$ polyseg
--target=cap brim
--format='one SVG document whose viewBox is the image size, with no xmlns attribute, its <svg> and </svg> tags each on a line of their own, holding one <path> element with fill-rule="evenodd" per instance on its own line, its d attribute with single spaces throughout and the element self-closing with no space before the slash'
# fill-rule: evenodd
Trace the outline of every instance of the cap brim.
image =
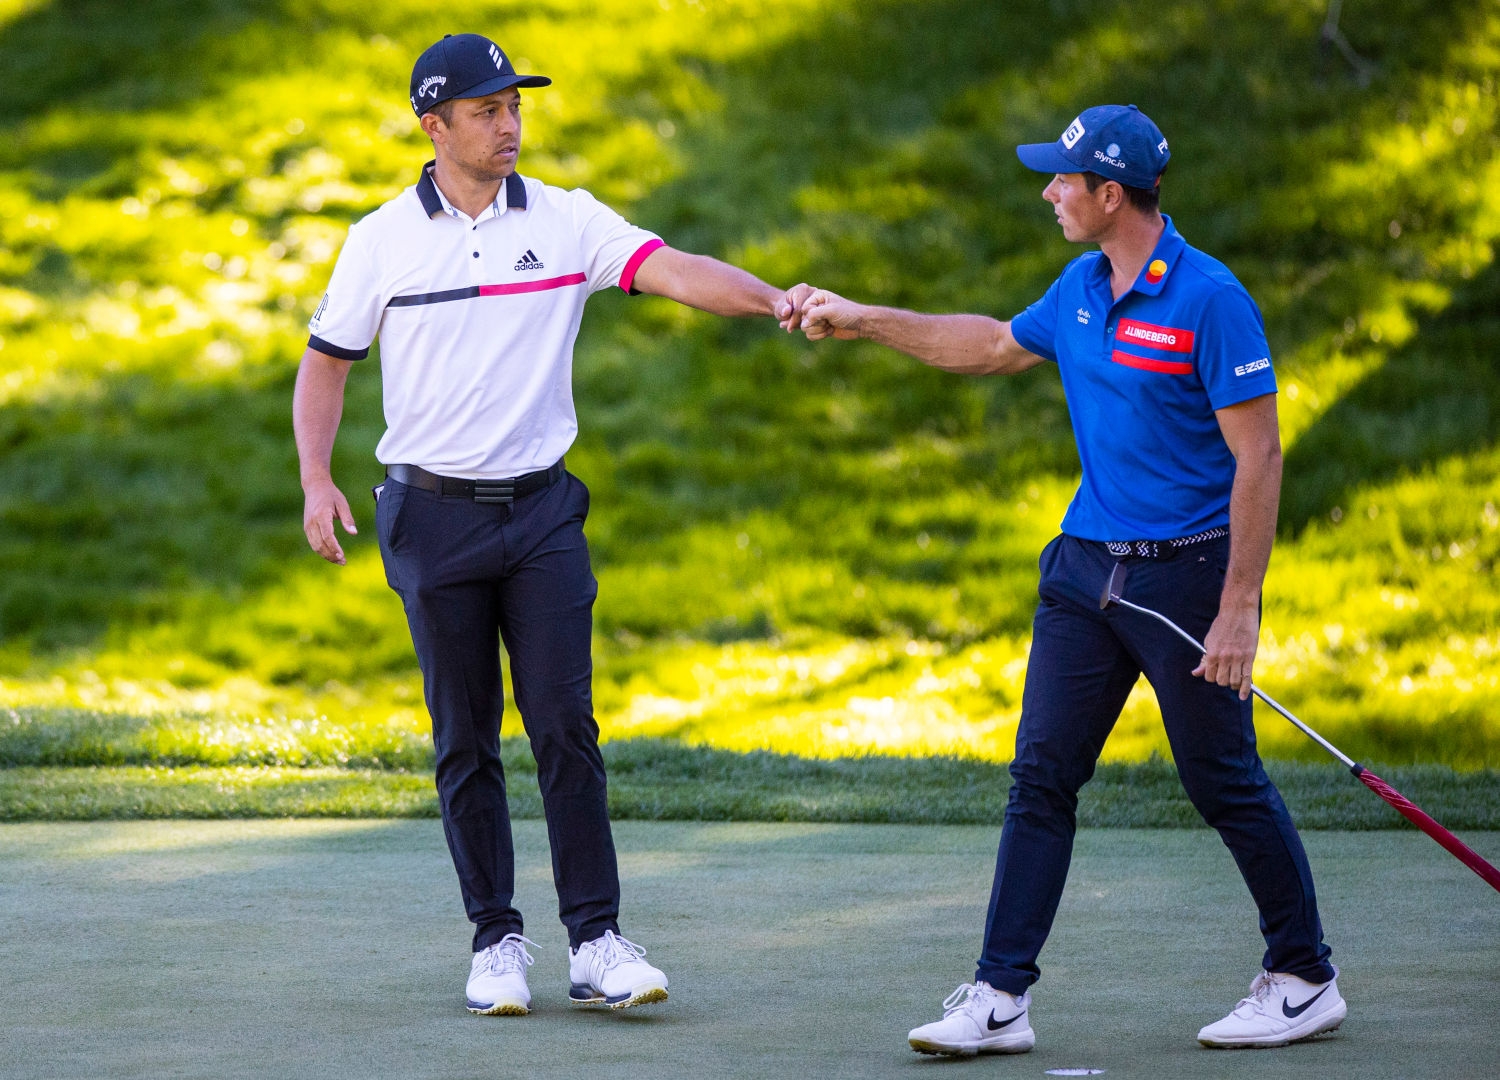
<svg viewBox="0 0 1500 1080">
<path fill-rule="evenodd" d="M 435 102 L 425 103 L 417 113 L 419 117 L 443 102 L 454 100 L 481 98 L 512 87 L 542 87 L 550 85 L 553 80 L 544 76 L 511 74 L 488 80 Z"/>
<path fill-rule="evenodd" d="M 468 99 L 482 97 L 513 87 L 543 87 L 551 84 L 552 80 L 546 76 L 513 74 L 500 76 L 477 85 L 454 95 L 451 99 Z"/>
<path fill-rule="evenodd" d="M 1043 173 L 1072 173 L 1085 171 L 1079 164 L 1070 160 L 1062 154 L 1055 142 L 1051 143 L 1023 144 L 1016 146 L 1017 157 L 1029 169 Z"/>
</svg>

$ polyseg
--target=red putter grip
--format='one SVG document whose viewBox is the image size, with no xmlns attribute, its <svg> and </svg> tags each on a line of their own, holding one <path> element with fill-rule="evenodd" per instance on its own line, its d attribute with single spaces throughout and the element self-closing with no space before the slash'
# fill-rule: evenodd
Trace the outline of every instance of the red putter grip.
<svg viewBox="0 0 1500 1080">
<path fill-rule="evenodd" d="M 1359 764 L 1350 770 L 1369 788 L 1457 858 L 1495 889 L 1500 892 L 1500 871 L 1382 779 Z"/>
</svg>

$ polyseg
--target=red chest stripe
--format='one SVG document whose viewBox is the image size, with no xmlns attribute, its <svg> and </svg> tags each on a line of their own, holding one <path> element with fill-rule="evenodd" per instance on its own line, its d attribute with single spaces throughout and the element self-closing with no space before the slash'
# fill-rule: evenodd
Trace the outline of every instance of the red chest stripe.
<svg viewBox="0 0 1500 1080">
<path fill-rule="evenodd" d="M 1175 374 L 1191 374 L 1193 370 L 1192 362 L 1167 361 L 1143 357 L 1120 351 L 1115 349 L 1110 357 L 1113 362 L 1122 365 L 1144 370 Z"/>
<path fill-rule="evenodd" d="M 1194 333 L 1189 330 L 1161 326 L 1130 319 L 1121 319 L 1117 327 L 1116 340 L 1168 352 L 1189 353 L 1193 350 Z"/>
</svg>

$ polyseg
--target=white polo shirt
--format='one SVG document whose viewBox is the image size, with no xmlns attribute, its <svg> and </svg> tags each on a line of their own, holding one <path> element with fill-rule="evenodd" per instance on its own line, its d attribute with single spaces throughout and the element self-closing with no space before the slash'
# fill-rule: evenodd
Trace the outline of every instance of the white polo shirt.
<svg viewBox="0 0 1500 1080">
<path fill-rule="evenodd" d="M 414 464 L 443 475 L 488 479 L 512 477 L 552 466 L 572 444 L 578 429 L 572 394 L 572 351 L 588 295 L 612 285 L 629 292 L 638 267 L 663 241 L 631 224 L 583 190 L 566 190 L 514 175 L 501 187 L 505 196 L 473 220 L 450 205 L 434 183 L 429 162 L 417 183 L 352 226 L 322 302 L 309 324 L 311 348 L 347 360 L 362 360 L 379 334 L 386 431 L 375 452 L 380 462 Z"/>
</svg>

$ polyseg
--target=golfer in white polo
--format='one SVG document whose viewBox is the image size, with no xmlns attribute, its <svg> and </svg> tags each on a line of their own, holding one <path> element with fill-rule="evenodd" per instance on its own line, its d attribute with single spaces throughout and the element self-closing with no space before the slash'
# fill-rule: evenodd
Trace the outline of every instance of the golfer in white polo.
<svg viewBox="0 0 1500 1080">
<path fill-rule="evenodd" d="M 715 314 L 800 320 L 781 291 L 724 262 L 675 250 L 580 190 L 564 190 L 517 174 L 522 125 L 520 87 L 546 86 L 549 78 L 517 74 L 499 45 L 477 34 L 442 38 L 421 55 L 412 72 L 409 100 L 436 153 L 414 184 L 352 227 L 310 331 L 295 390 L 294 419 L 305 498 L 304 528 L 312 548 L 334 564 L 346 561 L 332 523 L 356 531 L 349 504 L 331 476 L 330 460 L 349 372 L 379 337 L 386 431 L 375 451 L 387 474 L 377 493 L 376 527 L 388 582 L 404 603 L 432 720 L 441 815 L 468 917 L 476 925 L 465 1002 L 475 1014 L 526 1014 L 531 1001 L 526 972 L 533 961 L 514 900 L 513 849 L 499 745 L 502 700 L 499 644 L 510 656 L 515 694 L 537 764 L 561 917 L 570 938 L 570 1000 L 619 1008 L 666 1000 L 668 980 L 618 928 L 620 890 L 591 694 L 592 607 L 597 590 L 583 533 L 589 492 L 562 462 L 578 431 L 571 389 L 573 350 L 587 296 L 608 287 L 663 296 Z"/>
</svg>

